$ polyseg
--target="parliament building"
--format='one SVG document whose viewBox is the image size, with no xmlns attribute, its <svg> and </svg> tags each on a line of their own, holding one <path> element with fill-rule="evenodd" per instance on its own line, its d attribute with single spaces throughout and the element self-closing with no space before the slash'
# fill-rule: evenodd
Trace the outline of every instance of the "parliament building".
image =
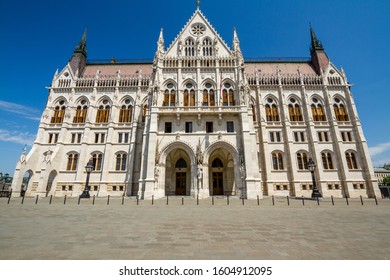
<svg viewBox="0 0 390 280">
<path fill-rule="evenodd" d="M 226 44 L 198 7 L 194 13 L 170 45 L 165 45 L 163 30 L 160 31 L 154 58 L 149 61 L 127 62 L 113 59 L 104 63 L 88 61 L 85 32 L 66 66 L 55 73 L 50 87 L 46 106 L 41 117 L 35 142 L 29 152 L 24 150 L 16 166 L 12 188 L 16 197 L 23 188 L 28 196 L 79 196 L 85 187 L 87 175 L 85 167 L 89 161 L 94 167 L 89 177 L 90 194 L 98 196 L 137 196 L 142 199 L 161 198 L 167 196 L 186 196 L 203 198 L 226 195 L 251 199 L 269 196 L 311 196 L 313 185 L 312 175 L 307 163 L 311 158 L 316 165 L 314 178 L 322 197 L 372 197 L 380 195 L 368 149 L 346 74 L 332 64 L 314 30 L 310 27 L 311 45 L 309 59 L 271 59 L 245 60 L 237 31 L 233 30 L 232 46 Z"/>
</svg>

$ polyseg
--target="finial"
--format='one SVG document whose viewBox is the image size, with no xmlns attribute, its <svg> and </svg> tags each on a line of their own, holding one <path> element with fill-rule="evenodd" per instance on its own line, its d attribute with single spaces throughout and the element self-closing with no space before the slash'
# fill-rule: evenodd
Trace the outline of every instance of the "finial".
<svg viewBox="0 0 390 280">
<path fill-rule="evenodd" d="M 201 2 L 200 0 L 196 0 L 197 11 L 198 9 L 199 11 Z"/>
<path fill-rule="evenodd" d="M 311 52 L 316 51 L 323 51 L 324 49 L 321 42 L 318 40 L 317 39 L 312 26 L 310 22 L 311 43 Z"/>
<path fill-rule="evenodd" d="M 75 52 L 81 52 L 85 54 L 86 56 L 87 52 L 86 43 L 87 32 L 87 28 L 85 28 L 83 35 L 80 42 L 79 43 L 76 47 L 75 50 Z"/>
</svg>

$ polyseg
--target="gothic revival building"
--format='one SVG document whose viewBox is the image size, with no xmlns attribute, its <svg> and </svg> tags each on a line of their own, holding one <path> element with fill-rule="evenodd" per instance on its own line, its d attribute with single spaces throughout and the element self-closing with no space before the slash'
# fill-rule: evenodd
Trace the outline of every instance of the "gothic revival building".
<svg viewBox="0 0 390 280">
<path fill-rule="evenodd" d="M 166 48 L 161 29 L 153 62 L 137 63 L 116 61 L 97 63 L 87 61 L 86 37 L 85 33 L 65 68 L 55 73 L 33 147 L 28 154 L 24 151 L 16 167 L 13 184 L 14 195 L 25 185 L 27 195 L 79 196 L 83 190 L 86 179 L 85 165 L 90 161 L 94 165 L 89 181 L 91 195 L 132 196 L 138 195 L 142 199 L 159 198 L 169 195 L 209 197 L 219 195 L 253 198 L 272 195 L 311 196 L 312 175 L 308 168 L 308 161 L 311 157 L 316 164 L 315 178 L 323 197 L 367 197 L 380 196 L 367 146 L 347 79 L 342 69 L 337 69 L 331 62 L 311 28 L 311 56 L 309 60 L 245 61 L 236 30 L 234 30 L 232 48 L 225 43 L 198 7 L 173 42 Z M 29 180 L 22 181 L 27 174 Z"/>
</svg>

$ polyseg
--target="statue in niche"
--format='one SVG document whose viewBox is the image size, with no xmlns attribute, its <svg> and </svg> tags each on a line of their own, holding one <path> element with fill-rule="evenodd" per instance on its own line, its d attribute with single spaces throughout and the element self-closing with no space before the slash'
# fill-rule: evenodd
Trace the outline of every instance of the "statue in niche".
<svg viewBox="0 0 390 280">
<path fill-rule="evenodd" d="M 197 176 L 198 180 L 201 180 L 203 176 L 203 169 L 201 164 L 198 164 L 197 171 Z"/>
<path fill-rule="evenodd" d="M 154 175 L 156 183 L 157 181 L 158 183 L 159 175 L 160 171 L 158 166 L 155 166 Z"/>
<path fill-rule="evenodd" d="M 179 39 L 177 51 L 178 56 L 181 56 L 182 55 L 183 45 L 182 41 L 180 40 Z"/>
</svg>

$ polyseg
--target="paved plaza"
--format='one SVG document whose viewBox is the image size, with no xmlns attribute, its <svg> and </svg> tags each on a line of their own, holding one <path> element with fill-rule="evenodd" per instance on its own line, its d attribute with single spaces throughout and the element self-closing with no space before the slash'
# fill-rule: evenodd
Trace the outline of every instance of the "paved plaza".
<svg viewBox="0 0 390 280">
<path fill-rule="evenodd" d="M 26 198 L 22 205 L 21 198 L 13 198 L 8 202 L 7 198 L 0 198 L 0 259 L 30 260 L 35 259 L 76 259 L 110 259 L 114 260 L 133 259 L 159 259 L 168 260 L 203 259 L 207 260 L 254 259 L 282 260 L 287 259 L 322 259 L 334 260 L 347 259 L 351 260 L 390 259 L 390 201 L 386 199 L 378 199 L 378 206 L 373 199 L 363 201 L 364 206 L 359 199 L 349 200 L 349 206 L 344 199 L 335 200 L 333 206 L 330 199 L 321 200 L 319 206 L 316 201 L 306 201 L 304 206 L 301 200 L 291 199 L 288 206 L 286 198 L 276 198 L 273 203 L 271 198 L 266 198 L 258 204 L 257 200 L 244 200 L 245 206 L 240 199 L 230 199 L 228 206 L 226 198 L 214 198 L 214 206 L 211 199 L 200 200 L 198 206 L 195 198 L 170 198 L 168 206 L 165 198 L 153 202 L 149 200 L 137 202 L 135 198 L 117 199 L 98 198 L 92 206 L 93 199 L 84 199 L 78 204 L 78 198 L 55 198 L 50 202 L 50 198 Z"/>
</svg>

